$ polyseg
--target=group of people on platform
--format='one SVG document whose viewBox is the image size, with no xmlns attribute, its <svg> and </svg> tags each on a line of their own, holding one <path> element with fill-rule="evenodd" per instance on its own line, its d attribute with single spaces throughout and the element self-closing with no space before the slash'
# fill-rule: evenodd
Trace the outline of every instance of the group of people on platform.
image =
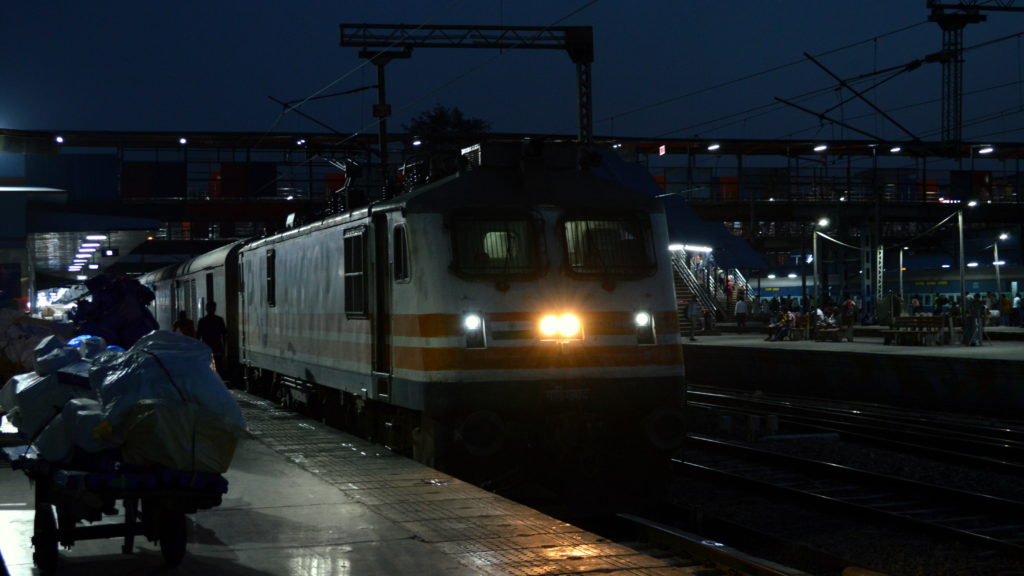
<svg viewBox="0 0 1024 576">
<path fill-rule="evenodd" d="M 890 293 L 879 302 L 877 320 L 882 323 L 891 322 L 894 317 L 902 315 L 940 315 L 950 317 L 957 326 L 964 318 L 964 343 L 980 344 L 986 326 L 1024 326 L 1024 296 L 1020 293 L 1011 298 L 1003 294 L 967 294 L 962 310 L 959 298 L 936 294 L 929 298 L 934 306 L 924 307 L 920 296 L 911 296 L 908 307 L 898 295 Z M 767 328 L 766 341 L 778 341 L 788 339 L 798 330 L 837 330 L 837 338 L 853 342 L 853 327 L 862 312 L 860 304 L 847 294 L 838 303 L 830 301 L 819 307 L 812 299 L 805 301 L 774 298 L 766 302 L 756 301 L 752 304 L 741 298 L 735 303 L 735 316 L 738 329 L 743 331 L 752 315 L 764 318 Z M 759 306 L 768 309 L 760 314 L 750 314 Z"/>
<path fill-rule="evenodd" d="M 798 330 L 809 329 L 813 326 L 814 330 L 838 330 L 837 336 L 853 342 L 853 327 L 860 311 L 860 307 L 855 300 L 848 295 L 844 295 L 842 301 L 838 303 L 830 302 L 822 306 L 811 304 L 809 313 L 804 313 L 798 308 L 786 304 L 770 310 L 767 325 L 768 334 L 765 341 L 778 341 L 787 339 Z"/>
</svg>

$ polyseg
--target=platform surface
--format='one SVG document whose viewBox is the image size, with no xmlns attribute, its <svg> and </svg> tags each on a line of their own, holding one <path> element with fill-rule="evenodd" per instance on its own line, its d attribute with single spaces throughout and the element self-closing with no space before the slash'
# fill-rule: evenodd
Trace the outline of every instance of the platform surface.
<svg viewBox="0 0 1024 576">
<path fill-rule="evenodd" d="M 664 561 L 635 551 L 388 452 L 372 444 L 276 407 L 244 393 L 236 393 L 251 432 L 240 444 L 227 476 L 230 486 L 221 506 L 190 515 L 187 555 L 175 573 L 194 575 L 286 576 L 291 575 L 526 575 L 599 573 L 605 575 L 684 575 L 700 573 L 701 567 L 670 566 Z M 0 480 L 0 552 L 11 576 L 36 575 L 32 560 L 33 493 L 26 476 L 3 463 Z M 60 553 L 58 575 L 102 575 L 109 576 L 166 573 L 159 548 L 138 536 L 133 555 L 120 554 L 121 539 L 85 540 Z"/>
</svg>

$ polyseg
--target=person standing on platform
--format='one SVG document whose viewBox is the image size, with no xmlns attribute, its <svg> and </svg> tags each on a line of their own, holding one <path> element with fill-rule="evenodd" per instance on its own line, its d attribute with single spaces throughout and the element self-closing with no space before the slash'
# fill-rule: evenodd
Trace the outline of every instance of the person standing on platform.
<svg viewBox="0 0 1024 576">
<path fill-rule="evenodd" d="M 743 292 L 739 293 L 735 304 L 734 313 L 736 319 L 738 331 L 745 332 L 748 313 L 748 305 L 745 299 Z"/>
<path fill-rule="evenodd" d="M 225 377 L 225 355 L 227 329 L 224 319 L 216 314 L 216 302 L 210 301 L 206 307 L 206 314 L 199 320 L 196 332 L 197 337 L 211 349 L 217 373 L 223 378 Z"/>
<path fill-rule="evenodd" d="M 849 342 L 853 342 L 853 328 L 857 313 L 857 306 L 855 301 L 847 295 L 844 295 L 843 302 L 840 307 L 841 337 L 846 339 Z"/>
<path fill-rule="evenodd" d="M 185 310 L 180 310 L 176 319 L 172 326 L 172 331 L 175 332 L 183 334 L 182 335 L 194 338 L 196 337 L 196 330 L 194 322 L 188 317 Z"/>
</svg>

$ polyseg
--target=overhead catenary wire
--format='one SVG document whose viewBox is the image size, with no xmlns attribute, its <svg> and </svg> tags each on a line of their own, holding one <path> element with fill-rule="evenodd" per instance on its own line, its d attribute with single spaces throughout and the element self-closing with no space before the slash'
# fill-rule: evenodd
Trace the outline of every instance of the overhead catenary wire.
<svg viewBox="0 0 1024 576">
<path fill-rule="evenodd" d="M 769 74 L 777 72 L 802 64 L 806 64 L 806 59 L 798 59 L 790 62 L 774 66 L 764 70 L 745 75 L 735 79 L 723 82 L 637 107 L 623 112 L 618 112 L 602 120 L 607 120 L 612 117 L 620 117 L 656 108 L 698 95 Z M 893 35 L 899 34 L 930 22 L 926 20 L 869 38 L 819 53 L 815 57 L 824 57 Z"/>
<path fill-rule="evenodd" d="M 312 100 L 322 97 L 323 92 L 355 73 L 366 68 L 373 59 L 366 59 L 352 69 L 305 98 L 298 100 L 296 104 L 285 106 L 278 116 L 262 137 L 266 137 L 280 122 L 288 111 L 298 111 L 299 107 Z M 443 89 L 454 84 L 493 62 L 505 54 L 502 50 L 479 65 L 469 68 L 450 80 L 431 90 L 425 92 L 419 97 L 399 106 L 397 110 L 406 110 L 419 103 Z M 543 31 L 556 26 L 568 19 L 596 4 L 599 0 L 590 0 L 545 26 L 534 38 L 540 38 Z M 333 146 L 342 146 L 366 131 L 378 127 L 380 123 L 380 118 L 367 123 L 340 140 L 333 143 Z M 297 165 L 301 167 L 320 159 L 320 155 L 314 155 Z M 397 40 L 389 46 L 381 49 L 378 53 L 382 53 L 397 46 Z M 417 30 L 426 27 L 434 18 L 434 16 L 415 28 Z M 517 45 L 528 45 L 530 40 L 525 38 Z M 268 186 L 275 183 L 284 176 L 279 176 L 267 184 Z M 462 0 L 454 0 L 449 5 L 449 9 Z"/>
</svg>

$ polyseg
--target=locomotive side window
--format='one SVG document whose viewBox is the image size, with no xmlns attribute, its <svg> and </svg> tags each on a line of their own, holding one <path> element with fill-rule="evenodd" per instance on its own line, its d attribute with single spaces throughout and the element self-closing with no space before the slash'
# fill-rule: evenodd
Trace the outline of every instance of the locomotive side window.
<svg viewBox="0 0 1024 576">
<path fill-rule="evenodd" d="M 349 316 L 363 316 L 367 314 L 365 266 L 365 230 L 360 230 L 355 233 L 344 236 L 344 253 L 345 257 L 344 266 L 345 310 Z"/>
<path fill-rule="evenodd" d="M 267 299 L 267 303 L 269 307 L 276 307 L 276 267 L 275 263 L 276 257 L 274 249 L 269 249 L 266 253 L 267 264 L 266 267 Z"/>
<path fill-rule="evenodd" d="M 393 231 L 393 278 L 395 282 L 408 282 L 410 279 L 410 274 L 406 231 L 404 226 L 396 226 Z"/>
<path fill-rule="evenodd" d="M 565 221 L 564 230 L 570 270 L 574 273 L 584 275 L 621 276 L 632 277 L 650 274 L 655 268 L 655 259 L 649 232 L 647 221 L 642 219 L 569 218 Z"/>
<path fill-rule="evenodd" d="M 534 228 L 534 223 L 531 219 L 504 220 L 483 220 L 478 218 L 470 219 L 458 219 L 454 224 L 454 267 L 457 272 L 475 276 L 519 276 L 536 274 L 539 270 L 539 262 L 537 240 L 538 235 Z"/>
</svg>

